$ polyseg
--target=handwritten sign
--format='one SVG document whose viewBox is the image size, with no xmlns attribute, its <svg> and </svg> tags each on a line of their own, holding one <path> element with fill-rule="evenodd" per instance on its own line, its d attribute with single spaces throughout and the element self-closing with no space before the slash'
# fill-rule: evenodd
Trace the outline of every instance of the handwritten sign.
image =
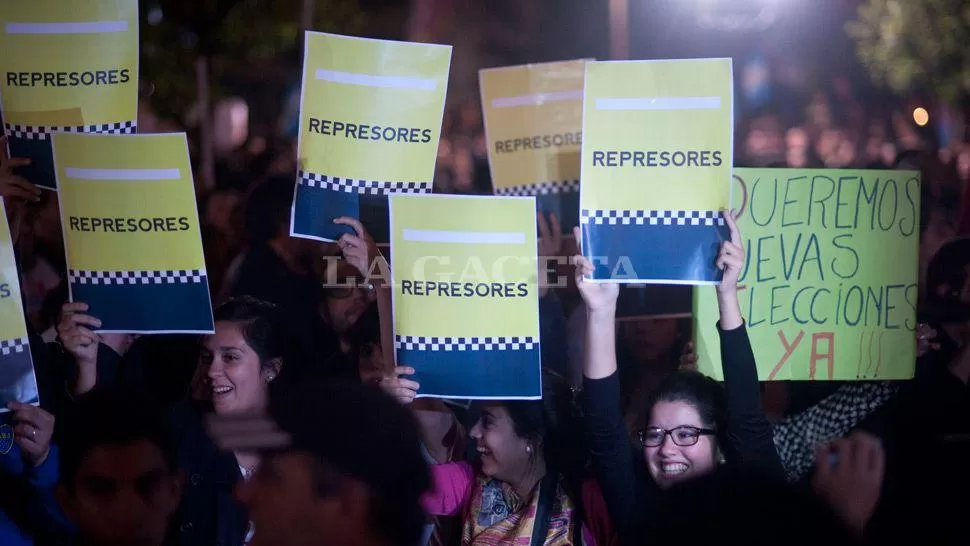
<svg viewBox="0 0 970 546">
<path fill-rule="evenodd" d="M 746 249 L 746 262 L 740 282 L 739 297 L 762 380 L 882 380 L 911 378 L 914 373 L 920 195 L 920 176 L 916 171 L 887 171 L 770 169 L 735 169 L 737 183 L 748 198 L 739 223 Z M 713 287 L 695 288 L 695 322 L 700 369 L 713 377 L 721 378 L 718 336 L 714 328 L 718 315 Z"/>
<path fill-rule="evenodd" d="M 535 222 L 535 200 L 530 197 L 486 197 L 393 195 L 390 199 L 392 238 L 393 311 L 397 362 L 415 368 L 415 380 L 422 384 L 418 395 L 462 399 L 533 399 L 541 397 L 541 366 L 539 341 L 537 240 Z"/>
<path fill-rule="evenodd" d="M 336 217 L 349 216 L 361 219 L 377 242 L 388 242 L 387 197 L 394 193 L 423 193 L 431 191 L 440 134 L 451 56 L 451 46 L 368 39 L 313 32 L 306 32 L 298 148 L 299 170 L 291 217 L 291 236 L 332 242 L 351 229 L 332 223 Z"/>
<path fill-rule="evenodd" d="M 731 175 L 733 151 L 733 109 L 732 64 L 730 59 L 681 60 L 612 62 L 590 62 L 586 65 L 581 172 L 580 220 L 583 233 L 582 251 L 594 266 L 593 279 L 620 282 L 649 282 L 663 284 L 710 284 L 720 280 L 720 272 L 713 266 L 718 243 L 728 232 L 719 211 L 730 203 Z"/>
<path fill-rule="evenodd" d="M 5 2 L 0 12 L 0 87 L 4 127 L 10 155 L 32 159 L 31 165 L 18 169 L 18 173 L 44 189 L 57 189 L 52 157 L 50 135 L 55 132 L 129 134 L 135 132 L 138 96 L 138 0 L 93 0 L 81 2 L 65 2 L 61 0 L 33 0 L 29 2 Z"/>
<path fill-rule="evenodd" d="M 567 61 L 485 69 L 479 72 L 485 128 L 488 142 L 488 156 L 494 189 L 497 195 L 519 196 L 528 195 L 535 196 L 540 211 L 557 214 L 565 231 L 571 232 L 573 226 L 578 225 L 580 158 L 582 140 L 583 90 L 586 60 Z"/>
</svg>

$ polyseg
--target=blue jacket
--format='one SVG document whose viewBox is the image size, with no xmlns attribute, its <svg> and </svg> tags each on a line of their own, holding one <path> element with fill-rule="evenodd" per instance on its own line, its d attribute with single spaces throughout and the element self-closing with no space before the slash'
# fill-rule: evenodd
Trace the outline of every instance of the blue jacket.
<svg viewBox="0 0 970 546">
<path fill-rule="evenodd" d="M 0 508 L 0 544 L 7 546 L 31 546 L 34 542 L 33 537 L 41 533 L 46 537 L 71 535 L 72 527 L 57 502 L 54 493 L 59 475 L 59 455 L 57 447 L 52 445 L 49 455 L 41 465 L 34 467 L 26 462 L 19 447 L 13 440 L 13 428 L 8 414 L 0 418 L 0 477 L 5 484 L 11 484 L 16 490 L 3 492 L 14 497 L 5 499 L 9 507 Z M 19 499 L 26 498 L 26 504 Z"/>
<path fill-rule="evenodd" d="M 190 404 L 182 404 L 173 409 L 173 423 L 179 442 L 179 467 L 187 478 L 178 512 L 176 529 L 177 537 L 172 543 L 184 546 L 238 546 L 243 543 L 248 522 L 244 507 L 235 500 L 233 492 L 235 485 L 243 478 L 233 454 L 218 449 L 208 436 L 197 411 Z"/>
</svg>

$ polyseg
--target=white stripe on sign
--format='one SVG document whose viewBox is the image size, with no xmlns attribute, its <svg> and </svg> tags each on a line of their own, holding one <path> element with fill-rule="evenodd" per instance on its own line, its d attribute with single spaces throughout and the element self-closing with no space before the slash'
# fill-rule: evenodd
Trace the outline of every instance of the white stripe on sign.
<svg viewBox="0 0 970 546">
<path fill-rule="evenodd" d="M 583 90 L 573 90 L 571 91 L 566 91 L 547 93 L 539 93 L 528 95 L 509 97 L 502 97 L 493 99 L 492 104 L 492 108 L 502 108 L 524 106 L 539 106 L 547 103 L 578 100 L 583 100 Z"/>
<path fill-rule="evenodd" d="M 71 22 L 49 23 L 7 23 L 5 27 L 6 34 L 86 34 L 128 32 L 128 20 L 116 21 Z"/>
<path fill-rule="evenodd" d="M 719 109 L 721 105 L 721 97 L 657 97 L 635 98 L 604 98 L 596 99 L 596 110 L 651 110 L 662 111 L 685 110 Z"/>
<path fill-rule="evenodd" d="M 383 76 L 317 69 L 316 74 L 316 79 L 328 82 L 379 88 L 432 91 L 437 88 L 437 81 L 433 79 L 398 76 Z"/>
<path fill-rule="evenodd" d="M 168 169 L 106 169 L 72 168 L 69 167 L 65 169 L 66 177 L 81 180 L 114 181 L 141 181 L 168 180 L 181 179 L 180 169 L 176 168 Z"/>
<path fill-rule="evenodd" d="M 471 244 L 525 244 L 525 232 L 476 232 L 429 230 L 403 229 L 403 240 L 413 242 Z"/>
</svg>

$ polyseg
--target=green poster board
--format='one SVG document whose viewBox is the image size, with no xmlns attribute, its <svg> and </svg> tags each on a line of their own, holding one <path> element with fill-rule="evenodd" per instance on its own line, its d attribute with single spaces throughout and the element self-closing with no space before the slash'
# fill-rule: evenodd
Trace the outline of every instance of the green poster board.
<svg viewBox="0 0 970 546">
<path fill-rule="evenodd" d="M 739 223 L 746 251 L 746 264 L 739 283 L 739 298 L 762 380 L 886 380 L 911 378 L 915 372 L 920 180 L 918 171 L 888 171 L 785 169 L 735 169 L 735 196 L 745 196 Z M 693 305 L 699 370 L 715 378 L 722 379 L 718 334 L 715 327 L 718 316 L 714 287 L 695 287 Z"/>
</svg>

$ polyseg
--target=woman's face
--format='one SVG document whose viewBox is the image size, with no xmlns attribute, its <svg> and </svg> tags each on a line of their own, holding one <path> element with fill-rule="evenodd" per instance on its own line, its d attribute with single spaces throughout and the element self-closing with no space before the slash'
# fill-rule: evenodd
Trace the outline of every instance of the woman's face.
<svg viewBox="0 0 970 546">
<path fill-rule="evenodd" d="M 209 388 L 214 409 L 217 414 L 241 413 L 258 411 L 266 407 L 268 395 L 268 385 L 272 372 L 263 369 L 258 354 L 247 344 L 239 324 L 232 322 L 220 321 L 215 323 L 215 335 L 205 336 L 200 356 L 199 366 L 207 368 L 206 384 Z"/>
<path fill-rule="evenodd" d="M 540 456 L 537 452 L 538 447 L 530 445 L 528 441 L 515 434 L 513 422 L 504 406 L 496 404 L 483 405 L 479 419 L 470 432 L 470 436 L 476 441 L 478 451 L 481 457 L 482 472 L 487 476 L 509 483 L 515 483 L 528 474 L 534 454 Z"/>
<path fill-rule="evenodd" d="M 643 446 L 644 456 L 650 473 L 661 488 L 666 488 L 677 483 L 709 472 L 714 469 L 716 448 L 713 436 L 700 434 L 695 445 L 681 446 L 676 444 L 672 435 L 666 434 L 661 445 L 654 447 Z M 687 426 L 703 429 L 707 428 L 693 405 L 682 401 L 662 401 L 656 403 L 652 410 L 647 429 L 655 427 L 670 431 L 678 427 Z"/>
</svg>

